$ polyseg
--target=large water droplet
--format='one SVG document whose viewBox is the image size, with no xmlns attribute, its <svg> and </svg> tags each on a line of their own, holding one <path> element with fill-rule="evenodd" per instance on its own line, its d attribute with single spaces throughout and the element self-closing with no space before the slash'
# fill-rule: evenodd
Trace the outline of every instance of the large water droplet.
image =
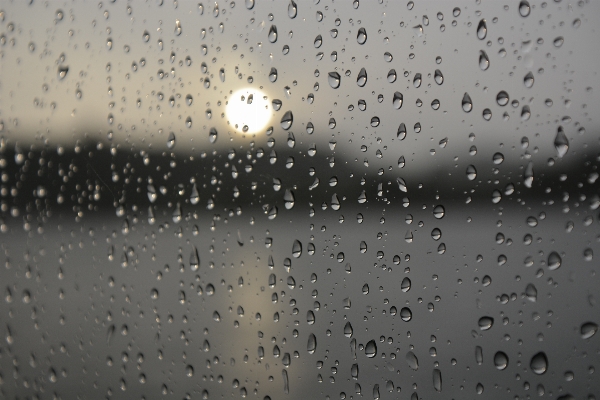
<svg viewBox="0 0 600 400">
<path fill-rule="evenodd" d="M 526 167 L 524 173 L 523 177 L 524 179 L 524 184 L 527 188 L 531 188 L 533 186 L 534 174 L 533 166 L 533 162 L 530 161 Z"/>
<path fill-rule="evenodd" d="M 591 322 L 587 322 L 583 324 L 582 324 L 580 328 L 580 333 L 582 338 L 584 339 L 588 339 L 594 336 L 598 330 L 598 325 L 595 323 Z"/>
<path fill-rule="evenodd" d="M 442 380 L 441 371 L 437 368 L 433 370 L 433 384 L 434 388 L 437 392 L 441 392 L 442 390 Z"/>
<path fill-rule="evenodd" d="M 359 28 L 357 35 L 357 42 L 361 45 L 363 45 L 367 40 L 367 34 L 365 28 L 361 27 L 362 28 Z"/>
<path fill-rule="evenodd" d="M 284 130 L 286 130 L 290 129 L 293 123 L 293 115 L 291 111 L 286 111 L 282 118 L 280 122 L 281 126 Z"/>
<path fill-rule="evenodd" d="M 334 89 L 335 89 L 339 88 L 341 80 L 339 73 L 335 72 L 329 72 L 328 75 L 328 82 L 330 86 Z"/>
<path fill-rule="evenodd" d="M 481 19 L 477 27 L 477 35 L 478 39 L 482 40 L 486 38 L 487 34 L 487 28 L 486 21 L 485 19 Z"/>
<path fill-rule="evenodd" d="M 497 94 L 496 98 L 497 104 L 501 106 L 505 106 L 508 104 L 509 100 L 509 96 L 507 92 L 505 91 L 501 91 Z"/>
<path fill-rule="evenodd" d="M 389 83 L 391 83 L 395 82 L 397 78 L 397 74 L 395 69 L 390 69 L 387 75 L 387 79 Z"/>
<path fill-rule="evenodd" d="M 294 194 L 291 190 L 287 189 L 286 190 L 284 194 L 284 200 L 286 209 L 291 209 L 294 207 L 295 203 L 295 199 Z"/>
<path fill-rule="evenodd" d="M 403 103 L 403 94 L 397 91 L 396 91 L 393 96 L 393 106 L 395 109 L 399 109 L 402 107 Z"/>
<path fill-rule="evenodd" d="M 461 101 L 463 111 L 468 113 L 471 112 L 471 111 L 473 107 L 472 101 L 468 93 L 465 92 L 462 99 L 462 103 Z"/>
<path fill-rule="evenodd" d="M 309 354 L 314 354 L 316 350 L 317 346 L 317 341 L 316 336 L 312 333 L 311 333 L 308 338 L 307 346 L 307 350 Z"/>
<path fill-rule="evenodd" d="M 555 270 L 559 268 L 561 266 L 562 260 L 560 256 L 557 252 L 554 251 L 549 254 L 547 263 L 549 270 Z"/>
<path fill-rule="evenodd" d="M 488 316 L 484 316 L 479 319 L 478 323 L 480 330 L 484 331 L 487 330 L 488 330 L 493 326 L 494 320 L 493 318 Z"/>
<path fill-rule="evenodd" d="M 400 316 L 403 321 L 405 322 L 409 322 L 412 318 L 412 313 L 410 309 L 406 307 L 403 307 L 400 312 Z"/>
<path fill-rule="evenodd" d="M 433 214 L 436 219 L 442 219 L 445 215 L 445 210 L 444 206 L 440 205 L 436 205 L 433 210 Z"/>
<path fill-rule="evenodd" d="M 481 50 L 480 52 L 479 61 L 479 65 L 480 69 L 484 71 L 488 69 L 490 64 L 489 59 L 485 51 Z"/>
<path fill-rule="evenodd" d="M 348 338 L 352 337 L 353 333 L 353 329 L 351 324 L 349 321 L 345 324 L 344 329 L 344 335 Z"/>
<path fill-rule="evenodd" d="M 169 149 L 173 149 L 176 141 L 175 136 L 173 132 L 170 132 L 170 133 L 167 140 L 167 146 Z"/>
<path fill-rule="evenodd" d="M 182 29 L 180 20 L 176 19 L 175 27 L 174 32 L 176 36 L 180 36 L 182 32 Z"/>
<path fill-rule="evenodd" d="M 271 25 L 271 26 L 268 32 L 268 39 L 271 43 L 275 43 L 277 40 L 277 29 L 276 25 Z"/>
<path fill-rule="evenodd" d="M 66 76 L 69 70 L 69 67 L 64 65 L 60 65 L 58 68 L 58 78 L 59 80 L 63 80 Z"/>
<path fill-rule="evenodd" d="M 532 284 L 528 284 L 525 290 L 525 294 L 528 300 L 529 300 L 533 302 L 537 301 L 537 291 L 536 287 Z"/>
<path fill-rule="evenodd" d="M 405 124 L 403 123 L 401 123 L 397 131 L 397 138 L 400 140 L 404 140 L 406 136 L 407 133 Z"/>
<path fill-rule="evenodd" d="M 300 241 L 298 240 L 293 241 L 292 252 L 293 257 L 298 258 L 301 256 L 302 252 L 302 245 Z"/>
<path fill-rule="evenodd" d="M 526 17 L 530 14 L 531 8 L 529 2 L 525 0 L 522 0 L 519 5 L 519 13 L 522 17 Z"/>
<path fill-rule="evenodd" d="M 418 371 L 419 365 L 418 360 L 415 354 L 411 351 L 408 351 L 405 357 L 407 363 L 410 368 L 416 371 L 417 369 Z"/>
<path fill-rule="evenodd" d="M 320 48 L 323 42 L 322 36 L 321 35 L 317 35 L 313 43 L 315 48 Z"/>
<path fill-rule="evenodd" d="M 442 72 L 438 69 L 436 69 L 434 73 L 434 79 L 436 83 L 436 84 L 440 85 L 443 83 L 444 79 Z"/>
<path fill-rule="evenodd" d="M 567 137 L 563 130 L 562 126 L 559 126 L 554 141 L 554 146 L 556 150 L 558 158 L 562 158 L 567 153 L 569 146 L 569 142 Z"/>
<path fill-rule="evenodd" d="M 420 73 L 416 73 L 413 80 L 413 85 L 415 88 L 419 88 L 421 86 L 422 80 L 422 76 Z"/>
<path fill-rule="evenodd" d="M 524 83 L 525 87 L 530 88 L 533 86 L 534 82 L 534 77 L 532 73 L 533 72 L 529 72 L 525 75 L 524 79 Z"/>
<path fill-rule="evenodd" d="M 294 19 L 297 15 L 297 5 L 295 1 L 291 0 L 290 0 L 290 4 L 288 6 L 288 17 L 292 19 Z"/>
<path fill-rule="evenodd" d="M 476 362 L 479 366 L 480 365 L 483 363 L 483 356 L 482 349 L 480 346 L 476 346 L 475 353 Z"/>
<path fill-rule="evenodd" d="M 411 281 L 408 277 L 404 277 L 401 283 L 401 289 L 403 292 L 407 292 L 410 290 L 411 286 Z"/>
<path fill-rule="evenodd" d="M 530 362 L 530 367 L 533 372 L 538 375 L 542 375 L 543 374 L 547 371 L 548 365 L 548 361 L 545 353 L 543 352 L 539 352 L 533 356 Z"/>
<path fill-rule="evenodd" d="M 377 352 L 377 346 L 375 341 L 373 340 L 371 340 L 366 344 L 365 349 L 365 354 L 368 358 L 372 358 L 376 356 Z"/>
<path fill-rule="evenodd" d="M 476 169 L 474 165 L 469 165 L 466 170 L 467 179 L 472 180 L 476 179 L 477 175 L 477 173 Z"/>
<path fill-rule="evenodd" d="M 494 359 L 493 359 L 495 367 L 499 370 L 503 370 L 507 368 L 509 361 L 508 357 L 504 352 L 500 351 L 499 351 L 494 355 Z"/>
<path fill-rule="evenodd" d="M 364 87 L 367 82 L 367 73 L 365 68 L 361 68 L 357 77 L 357 85 L 360 87 Z"/>
</svg>

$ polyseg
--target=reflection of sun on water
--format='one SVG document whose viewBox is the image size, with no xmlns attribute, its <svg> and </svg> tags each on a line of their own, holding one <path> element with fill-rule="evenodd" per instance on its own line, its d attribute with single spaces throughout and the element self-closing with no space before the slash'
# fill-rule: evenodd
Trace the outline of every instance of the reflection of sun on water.
<svg viewBox="0 0 600 400">
<path fill-rule="evenodd" d="M 265 94 L 259 90 L 251 88 L 246 88 L 233 93 L 228 101 L 226 108 L 226 113 L 229 125 L 237 132 L 250 134 L 265 131 L 270 119 L 272 112 Z"/>
</svg>

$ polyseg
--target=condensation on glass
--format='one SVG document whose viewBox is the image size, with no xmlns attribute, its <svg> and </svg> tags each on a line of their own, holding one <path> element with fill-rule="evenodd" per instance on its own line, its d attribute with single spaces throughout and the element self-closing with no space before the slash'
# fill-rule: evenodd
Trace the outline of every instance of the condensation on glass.
<svg viewBox="0 0 600 400">
<path fill-rule="evenodd" d="M 221 1 L 12 1 L 0 3 L 0 260 L 0 394 L 4 398 L 338 399 L 596 399 L 600 394 L 600 347 L 598 297 L 600 123 L 598 1 L 539 1 L 251 0 Z"/>
</svg>

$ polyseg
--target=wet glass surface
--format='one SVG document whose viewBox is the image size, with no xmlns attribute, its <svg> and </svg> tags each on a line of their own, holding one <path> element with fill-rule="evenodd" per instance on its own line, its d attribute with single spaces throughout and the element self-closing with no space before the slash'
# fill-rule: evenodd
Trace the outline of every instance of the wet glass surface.
<svg viewBox="0 0 600 400">
<path fill-rule="evenodd" d="M 2 250 L 0 273 L 0 392 L 3 398 L 351 399 L 510 398 L 596 399 L 600 394 L 600 346 L 598 300 L 600 114 L 598 65 L 600 4 L 592 1 L 383 1 L 282 0 L 102 2 L 35 1 L 0 3 L 0 238 Z"/>
</svg>

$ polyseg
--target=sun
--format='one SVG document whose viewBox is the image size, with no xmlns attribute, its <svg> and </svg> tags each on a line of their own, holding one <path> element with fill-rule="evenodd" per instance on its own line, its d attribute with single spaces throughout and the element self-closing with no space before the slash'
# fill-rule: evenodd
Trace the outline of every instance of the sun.
<svg viewBox="0 0 600 400">
<path fill-rule="evenodd" d="M 236 132 L 254 134 L 265 130 L 271 118 L 272 112 L 271 108 L 266 96 L 262 91 L 251 88 L 246 88 L 235 92 L 231 95 L 226 106 L 226 114 L 229 124 Z"/>
</svg>

